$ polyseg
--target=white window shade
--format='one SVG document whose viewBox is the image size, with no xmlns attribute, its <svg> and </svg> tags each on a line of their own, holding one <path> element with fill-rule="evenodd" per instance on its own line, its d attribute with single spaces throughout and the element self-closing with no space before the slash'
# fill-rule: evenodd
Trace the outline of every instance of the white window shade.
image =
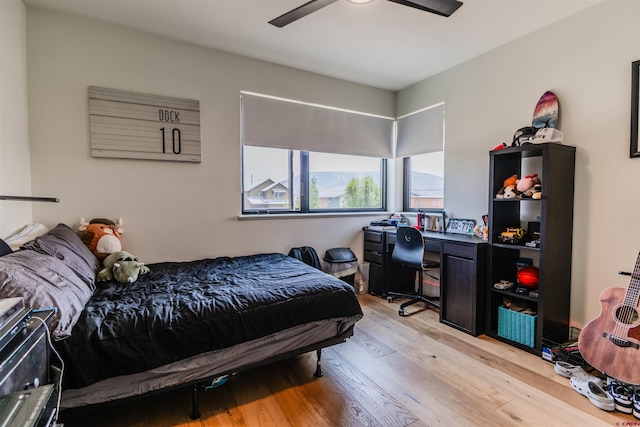
<svg viewBox="0 0 640 427">
<path fill-rule="evenodd" d="M 286 100 L 242 92 L 242 140 L 244 145 L 341 154 L 387 158 L 392 158 L 393 119 Z"/>
<path fill-rule="evenodd" d="M 397 122 L 397 140 L 396 157 L 400 158 L 440 151 L 444 150 L 444 104 L 439 104 L 434 106 L 399 118 Z"/>
</svg>

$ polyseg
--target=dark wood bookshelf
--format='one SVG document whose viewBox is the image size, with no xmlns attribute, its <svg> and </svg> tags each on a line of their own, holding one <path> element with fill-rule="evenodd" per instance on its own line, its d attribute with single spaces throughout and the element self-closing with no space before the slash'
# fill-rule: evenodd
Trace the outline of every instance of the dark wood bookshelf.
<svg viewBox="0 0 640 427">
<path fill-rule="evenodd" d="M 538 355 L 542 350 L 543 338 L 552 338 L 558 343 L 569 338 L 569 329 L 574 191 L 575 159 L 576 147 L 560 144 L 546 143 L 542 144 L 530 144 L 490 152 L 489 215 L 489 234 L 487 288 L 487 316 L 486 331 L 488 335 Z M 498 334 L 498 309 L 504 302 L 505 297 L 515 304 L 527 307 L 537 313 L 533 346 L 523 345 Z M 536 172 L 542 183 L 542 198 L 537 200 L 527 199 L 497 199 L 496 195 L 503 185 L 504 180 L 515 173 L 519 178 Z M 517 286 L 517 262 L 522 257 L 534 259 L 534 265 L 539 269 L 538 298 L 532 298 L 525 294 L 516 294 L 513 289 L 500 290 L 493 287 L 494 283 L 504 280 L 511 280 Z M 526 229 L 529 221 L 538 221 L 540 225 L 540 247 L 529 247 L 522 244 L 506 244 L 499 241 L 500 233 L 508 227 L 521 227 Z"/>
</svg>

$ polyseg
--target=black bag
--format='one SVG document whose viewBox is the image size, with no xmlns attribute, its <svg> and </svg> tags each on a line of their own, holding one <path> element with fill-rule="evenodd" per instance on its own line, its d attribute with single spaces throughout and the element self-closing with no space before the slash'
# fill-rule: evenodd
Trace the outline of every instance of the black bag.
<svg viewBox="0 0 640 427">
<path fill-rule="evenodd" d="M 302 247 L 297 247 L 293 248 L 289 251 L 288 256 L 298 259 L 306 264 L 318 269 L 322 271 L 322 266 L 319 258 L 314 248 L 309 246 L 304 246 Z"/>
</svg>

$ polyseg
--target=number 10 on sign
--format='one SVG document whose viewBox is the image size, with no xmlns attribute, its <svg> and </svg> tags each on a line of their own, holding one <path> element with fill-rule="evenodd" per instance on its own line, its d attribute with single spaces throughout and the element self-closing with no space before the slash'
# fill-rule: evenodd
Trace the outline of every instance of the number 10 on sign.
<svg viewBox="0 0 640 427">
<path fill-rule="evenodd" d="M 181 154 L 181 134 L 180 129 L 176 128 L 171 129 L 172 149 L 173 154 Z M 166 146 L 165 129 L 163 126 L 160 130 L 162 134 L 162 153 L 166 153 Z"/>
</svg>

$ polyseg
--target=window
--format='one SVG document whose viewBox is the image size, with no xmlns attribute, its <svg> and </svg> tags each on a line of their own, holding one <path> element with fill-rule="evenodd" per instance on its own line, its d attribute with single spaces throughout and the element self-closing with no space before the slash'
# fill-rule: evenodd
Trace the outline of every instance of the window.
<svg viewBox="0 0 640 427">
<path fill-rule="evenodd" d="M 295 212 L 380 211 L 386 209 L 386 158 L 391 157 L 391 146 L 393 130 L 393 119 L 386 118 L 253 94 L 242 93 L 243 214 L 261 214 Z"/>
<path fill-rule="evenodd" d="M 244 194 L 243 201 L 245 213 L 280 213 L 288 211 L 292 212 L 379 210 L 384 209 L 385 181 L 385 164 L 383 160 L 370 157 L 321 153 L 248 146 L 243 146 L 244 171 L 243 178 Z M 299 174 L 301 170 L 309 171 L 303 175 Z"/>
<path fill-rule="evenodd" d="M 436 152 L 408 157 L 404 159 L 404 165 L 405 175 L 404 179 L 405 197 L 409 198 L 408 202 L 405 201 L 405 210 L 430 209 L 444 209 L 444 151 Z"/>
<path fill-rule="evenodd" d="M 292 209 L 294 199 L 292 178 L 299 169 L 292 169 L 292 154 L 289 150 L 272 148 L 245 146 L 243 150 L 243 210 L 255 212 L 287 211 Z"/>
<path fill-rule="evenodd" d="M 396 156 L 403 158 L 403 202 L 405 211 L 413 211 L 427 209 L 444 209 L 444 104 L 438 104 L 399 118 Z"/>
</svg>

